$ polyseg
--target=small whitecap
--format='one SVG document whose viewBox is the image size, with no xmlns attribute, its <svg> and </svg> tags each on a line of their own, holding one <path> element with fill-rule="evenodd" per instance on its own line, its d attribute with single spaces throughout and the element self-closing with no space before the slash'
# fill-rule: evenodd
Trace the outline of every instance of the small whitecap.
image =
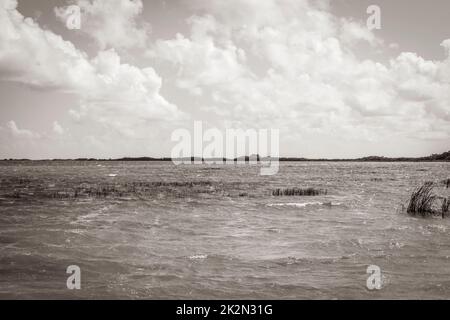
<svg viewBox="0 0 450 320">
<path fill-rule="evenodd" d="M 305 207 L 309 205 L 322 205 L 322 203 L 320 202 L 308 202 L 304 203 L 270 203 L 266 206 L 273 207 L 285 207 L 283 206 L 292 207 Z"/>
<path fill-rule="evenodd" d="M 340 203 L 334 203 L 330 201 L 328 202 L 320 202 L 314 201 L 316 202 L 310 202 L 296 203 L 298 202 L 292 203 L 271 203 L 267 204 L 267 206 L 272 207 L 294 207 L 303 208 L 307 206 L 316 206 L 318 205 L 331 207 L 334 206 L 338 206 L 342 204 Z"/>
<path fill-rule="evenodd" d="M 400 242 L 392 241 L 391 241 L 389 245 L 389 248 L 392 249 L 399 249 L 405 246 L 404 245 L 404 244 Z"/>
<path fill-rule="evenodd" d="M 209 256 L 205 254 L 201 254 L 199 255 L 195 255 L 189 256 L 189 259 L 192 260 L 202 260 L 207 258 Z"/>
</svg>

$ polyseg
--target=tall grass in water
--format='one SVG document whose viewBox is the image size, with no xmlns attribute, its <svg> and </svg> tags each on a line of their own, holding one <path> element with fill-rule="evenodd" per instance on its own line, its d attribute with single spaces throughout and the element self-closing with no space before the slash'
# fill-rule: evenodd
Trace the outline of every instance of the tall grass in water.
<svg viewBox="0 0 450 320">
<path fill-rule="evenodd" d="M 448 179 L 443 180 L 443 184 L 445 185 L 447 189 L 450 187 L 450 178 Z"/>
<path fill-rule="evenodd" d="M 443 198 L 442 202 L 442 206 L 441 208 L 442 212 L 442 216 L 444 219 L 445 215 L 449 213 L 450 203 L 450 197 L 448 198 Z"/>
<path fill-rule="evenodd" d="M 272 190 L 272 195 L 275 196 L 315 196 L 323 194 L 327 194 L 327 190 L 323 190 L 311 188 L 290 188 L 282 189 L 278 188 L 274 190 Z"/>
<path fill-rule="evenodd" d="M 48 198 L 53 199 L 73 199 L 96 198 L 151 197 L 163 195 L 181 197 L 199 194 L 209 194 L 222 192 L 224 190 L 215 188 L 212 181 L 176 181 L 172 182 L 158 181 L 115 182 L 81 183 L 71 183 L 64 186 L 58 187 L 53 186 L 47 187 L 40 182 L 29 183 L 15 182 L 14 180 L 13 192 L 8 194 L 8 197 L 16 199 Z"/>
<path fill-rule="evenodd" d="M 411 195 L 407 208 L 407 213 L 413 215 L 420 215 L 424 217 L 434 214 L 436 212 L 433 208 L 434 201 L 436 200 L 436 196 L 431 192 L 433 192 L 434 184 L 433 182 L 425 182 L 422 186 L 416 189 Z"/>
</svg>

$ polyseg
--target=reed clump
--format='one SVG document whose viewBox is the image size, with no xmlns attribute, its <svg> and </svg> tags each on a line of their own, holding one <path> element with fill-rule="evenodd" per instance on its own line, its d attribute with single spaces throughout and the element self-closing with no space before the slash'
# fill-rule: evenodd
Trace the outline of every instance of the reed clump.
<svg viewBox="0 0 450 320">
<path fill-rule="evenodd" d="M 450 178 L 448 179 L 446 179 L 442 181 L 444 185 L 445 187 L 446 185 L 447 190 L 450 186 Z"/>
<path fill-rule="evenodd" d="M 208 194 L 221 192 L 222 190 L 216 188 L 212 181 L 176 181 L 172 182 L 164 181 L 137 181 L 133 182 L 99 183 L 91 183 L 85 182 L 71 186 L 59 187 L 52 186 L 47 188 L 43 187 L 42 183 L 15 189 L 13 192 L 6 195 L 11 198 L 16 198 L 33 199 L 37 198 L 64 199 L 105 198 L 127 198 L 134 197 L 143 198 L 157 196 L 162 194 L 178 197 L 183 197 L 198 194 Z"/>
<path fill-rule="evenodd" d="M 433 194 L 434 182 L 425 182 L 423 185 L 415 189 L 411 195 L 409 202 L 407 206 L 407 213 L 411 215 L 420 215 L 423 217 L 431 215 L 435 213 L 433 205 L 437 197 Z"/>
<path fill-rule="evenodd" d="M 443 198 L 442 203 L 441 210 L 443 219 L 445 216 L 445 215 L 449 213 L 450 203 L 450 197 L 446 198 Z"/>
<path fill-rule="evenodd" d="M 327 194 L 327 190 L 317 189 L 310 187 L 308 188 L 279 188 L 272 190 L 272 196 L 312 196 L 325 195 Z"/>
<path fill-rule="evenodd" d="M 409 200 L 406 211 L 409 214 L 414 216 L 419 215 L 423 217 L 434 215 L 441 215 L 443 219 L 449 212 L 450 204 L 450 197 L 446 197 L 441 195 L 439 196 L 434 193 L 434 189 L 437 184 L 430 182 L 425 182 L 423 185 L 415 189 L 412 193 Z M 441 200 L 439 208 L 439 201 L 437 200 Z"/>
</svg>

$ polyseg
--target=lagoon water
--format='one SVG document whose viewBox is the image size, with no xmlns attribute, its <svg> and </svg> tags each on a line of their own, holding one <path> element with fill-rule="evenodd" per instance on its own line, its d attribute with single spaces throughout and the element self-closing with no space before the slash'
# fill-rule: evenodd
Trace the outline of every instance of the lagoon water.
<svg viewBox="0 0 450 320">
<path fill-rule="evenodd" d="M 176 166 L 169 162 L 2 162 L 0 166 L 0 298 L 25 299 L 31 298 L 158 299 L 216 299 L 220 298 L 251 299 L 393 299 L 405 298 L 450 299 L 450 219 L 411 217 L 401 212 L 401 206 L 415 187 L 428 180 L 439 182 L 450 177 L 450 163 L 357 163 L 335 162 L 282 162 L 279 173 L 274 176 L 259 176 L 259 167 L 244 165 L 219 166 L 190 165 Z M 310 187 L 328 190 L 326 195 L 272 197 L 273 188 Z M 382 273 L 382 289 L 370 291 L 366 286 L 368 265 L 378 265 Z M 66 269 L 71 264 L 81 268 L 81 290 L 68 290 Z M 435 191 L 449 196 L 449 190 L 440 184 Z"/>
</svg>

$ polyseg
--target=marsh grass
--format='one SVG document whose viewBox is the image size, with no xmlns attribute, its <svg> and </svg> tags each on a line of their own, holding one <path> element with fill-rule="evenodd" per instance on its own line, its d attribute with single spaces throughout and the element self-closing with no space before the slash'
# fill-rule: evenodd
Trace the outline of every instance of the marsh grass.
<svg viewBox="0 0 450 320">
<path fill-rule="evenodd" d="M 272 190 L 272 196 L 312 196 L 325 195 L 327 194 L 327 190 L 316 189 L 311 187 L 309 188 L 284 188 L 286 189 L 279 188 Z"/>
<path fill-rule="evenodd" d="M 423 185 L 415 189 L 412 193 L 409 200 L 408 204 L 406 208 L 406 212 L 411 215 L 415 216 L 420 215 L 418 216 L 426 217 L 434 215 L 441 215 L 443 219 L 449 213 L 450 203 L 450 197 L 444 196 L 442 192 L 434 193 L 434 188 L 440 185 L 438 183 L 434 183 L 429 181 L 424 183 Z M 448 187 L 447 183 L 450 183 L 449 179 L 443 180 L 444 186 Z M 438 200 L 441 200 L 440 204 Z"/>
<path fill-rule="evenodd" d="M 442 203 L 441 210 L 443 219 L 445 216 L 445 215 L 449 213 L 450 201 L 450 197 L 448 198 L 443 198 Z"/>
<path fill-rule="evenodd" d="M 19 199 L 33 198 L 68 199 L 98 198 L 133 198 L 131 197 L 143 198 L 157 196 L 169 196 L 182 197 L 197 194 L 203 194 L 220 193 L 221 190 L 216 189 L 211 181 L 185 181 L 165 182 L 161 181 L 151 182 L 140 181 L 136 182 L 122 182 L 110 183 L 106 182 L 92 183 L 82 183 L 68 187 L 58 187 L 54 185 L 51 187 L 43 187 L 41 183 L 36 183 L 32 185 L 15 185 L 12 192 L 9 195 L 10 198 Z"/>
<path fill-rule="evenodd" d="M 444 185 L 445 187 L 446 185 L 447 190 L 450 186 L 450 178 L 448 179 L 446 179 L 442 181 Z"/>
<path fill-rule="evenodd" d="M 411 215 L 420 215 L 423 217 L 435 214 L 435 209 L 434 211 L 433 205 L 437 197 L 433 194 L 434 182 L 425 182 L 423 185 L 415 189 L 411 195 L 409 202 L 407 206 L 407 213 Z"/>
</svg>

